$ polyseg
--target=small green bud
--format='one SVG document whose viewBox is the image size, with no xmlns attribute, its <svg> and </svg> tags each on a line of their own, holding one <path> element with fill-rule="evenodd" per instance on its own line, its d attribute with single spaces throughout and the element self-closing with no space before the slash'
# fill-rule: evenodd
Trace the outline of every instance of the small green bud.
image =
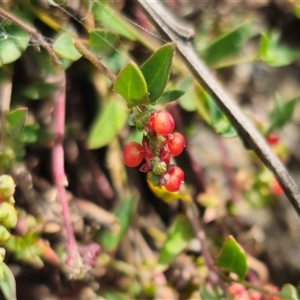
<svg viewBox="0 0 300 300">
<path fill-rule="evenodd" d="M 17 216 L 17 212 L 15 208 L 12 204 L 5 202 L 4 202 L 0 204 L 0 221 L 5 227 L 9 228 L 13 228 L 16 226 L 18 218 Z"/>
<path fill-rule="evenodd" d="M 155 186 L 159 186 L 160 184 L 160 176 L 159 176 L 155 174 L 151 171 L 147 173 L 147 180 L 153 184 Z"/>
<path fill-rule="evenodd" d="M 3 199 L 7 200 L 12 196 L 14 195 L 15 191 L 15 185 L 14 181 L 12 177 L 8 175 L 1 175 L 0 178 L 0 197 Z"/>
<path fill-rule="evenodd" d="M 10 232 L 2 225 L 0 225 L 0 244 L 3 244 L 9 240 L 11 236 Z"/>
<path fill-rule="evenodd" d="M 135 113 L 131 113 L 128 118 L 128 124 L 131 126 L 135 126 L 136 125 L 135 122 Z"/>
<path fill-rule="evenodd" d="M 165 162 L 159 162 L 155 164 L 154 163 L 153 169 L 153 173 L 157 175 L 161 175 L 167 171 L 167 166 Z"/>
</svg>

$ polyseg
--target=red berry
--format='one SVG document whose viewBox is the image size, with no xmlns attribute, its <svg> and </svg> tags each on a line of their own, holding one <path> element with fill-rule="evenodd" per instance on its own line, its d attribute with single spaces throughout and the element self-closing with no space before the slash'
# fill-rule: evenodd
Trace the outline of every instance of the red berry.
<svg viewBox="0 0 300 300">
<path fill-rule="evenodd" d="M 278 196 L 284 194 L 284 192 L 281 186 L 277 180 L 275 179 L 273 179 L 271 183 L 271 190 L 273 194 Z"/>
<path fill-rule="evenodd" d="M 144 158 L 144 153 L 145 153 L 144 149 L 141 145 L 136 142 L 132 141 L 134 142 L 131 142 L 124 147 L 123 154 L 123 160 L 125 165 L 129 167 L 136 167 L 140 165 Z"/>
<path fill-rule="evenodd" d="M 145 129 L 152 134 L 154 133 L 153 123 L 155 114 L 151 114 L 148 121 L 146 125 L 146 128 Z"/>
<path fill-rule="evenodd" d="M 161 135 L 165 136 L 171 133 L 173 130 L 175 126 L 175 122 L 171 114 L 166 111 L 162 110 L 160 111 L 159 111 L 154 115 L 153 122 L 153 128 L 156 133 Z"/>
<path fill-rule="evenodd" d="M 185 139 L 180 133 L 176 132 L 171 135 L 171 136 L 167 141 L 167 145 L 170 151 L 170 154 L 173 156 L 177 156 L 181 154 L 185 146 Z"/>
<path fill-rule="evenodd" d="M 175 192 L 179 190 L 182 183 L 184 179 L 184 173 L 181 168 L 180 168 L 176 166 L 174 167 L 173 167 L 168 171 L 167 171 L 166 175 L 169 175 L 169 177 L 165 185 L 165 187 L 168 191 L 173 192 Z"/>
<path fill-rule="evenodd" d="M 275 133 L 270 133 L 266 138 L 269 145 L 273 146 L 278 144 L 279 140 L 279 136 Z"/>
</svg>

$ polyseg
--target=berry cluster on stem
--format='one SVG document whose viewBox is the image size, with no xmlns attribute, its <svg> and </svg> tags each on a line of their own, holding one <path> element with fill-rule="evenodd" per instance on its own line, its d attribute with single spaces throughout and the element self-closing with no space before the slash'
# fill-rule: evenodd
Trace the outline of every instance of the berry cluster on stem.
<svg viewBox="0 0 300 300">
<path fill-rule="evenodd" d="M 136 126 L 137 129 L 144 132 L 142 144 L 135 142 L 131 142 L 124 147 L 123 154 L 123 162 L 129 167 L 137 167 L 144 161 L 139 171 L 147 173 L 147 179 L 155 186 L 164 186 L 169 192 L 175 192 L 179 190 L 184 178 L 184 173 L 181 168 L 171 163 L 171 157 L 180 155 L 185 147 L 185 139 L 179 132 L 173 132 L 175 126 L 175 122 L 171 114 L 164 110 L 155 111 L 145 107 L 140 108 L 136 107 L 130 117 L 130 125 Z"/>
</svg>

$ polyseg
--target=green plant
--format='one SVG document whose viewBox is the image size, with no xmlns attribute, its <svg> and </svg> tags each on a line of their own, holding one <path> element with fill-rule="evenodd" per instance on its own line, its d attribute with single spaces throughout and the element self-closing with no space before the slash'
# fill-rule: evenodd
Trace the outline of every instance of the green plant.
<svg viewBox="0 0 300 300">
<path fill-rule="evenodd" d="M 9 230 L 15 227 L 17 223 L 17 212 L 14 206 L 15 201 L 14 198 L 15 189 L 15 185 L 14 181 L 12 177 L 4 174 L 0 176 L 0 246 L 0 288 L 6 299 L 14 299 L 16 296 L 16 286 L 14 277 L 11 271 L 8 267 L 4 262 L 5 254 L 5 248 L 1 247 L 9 240 L 11 236 Z"/>
<path fill-rule="evenodd" d="M 299 209 L 297 187 L 267 146 L 265 139 L 284 164 L 297 158 L 287 144 L 284 129 L 288 131 L 299 97 L 288 98 L 287 94 L 300 94 L 279 84 L 268 93 L 260 86 L 270 86 L 262 80 L 286 66 L 294 68 L 300 52 L 284 44 L 279 31 L 271 30 L 251 16 L 225 17 L 218 2 L 212 14 L 201 14 L 194 42 L 175 27 L 165 18 L 159 23 L 160 7 L 151 9 L 152 2 L 140 1 L 165 32 L 171 29 L 170 43 L 146 35 L 121 15 L 126 12 L 149 31 L 146 18 L 135 11 L 135 3 L 121 11 L 121 1 L 113 8 L 106 1 L 78 2 L 78 9 L 68 2 L 58 3 L 51 0 L 47 9 L 42 3 L 3 3 L 0 12 L 3 22 L 0 26 L 0 91 L 5 103 L 1 107 L 0 174 L 14 174 L 18 180 L 18 200 L 19 223 L 14 233 L 1 249 L 3 276 L 0 286 L 6 299 L 13 299 L 15 290 L 13 276 L 4 262 L 4 249 L 14 255 L 6 256 L 7 262 L 30 264 L 37 274 L 45 259 L 55 274 L 45 270 L 45 285 L 65 276 L 65 280 L 76 280 L 76 293 L 82 298 L 129 299 L 153 298 L 172 299 L 225 299 L 236 298 L 279 299 L 279 293 L 288 299 L 298 299 L 297 289 L 288 283 L 280 289 L 267 282 L 251 262 L 251 256 L 264 257 L 255 243 L 267 236 L 258 218 L 251 224 L 251 217 L 264 210 L 271 214 L 284 192 L 294 201 L 295 210 Z M 9 176 L 0 190 L 0 216 L 3 241 L 10 237 L 10 230 L 16 222 L 16 211 L 12 202 L 14 183 Z M 233 104 L 220 87 L 220 81 L 242 102 L 260 134 L 249 125 L 243 111 Z M 175 53 L 176 46 L 185 60 L 194 58 L 189 71 Z M 218 79 L 214 78 L 202 62 L 195 60 L 199 56 L 213 69 Z M 264 113 L 257 113 L 271 97 L 276 99 Z M 68 285 L 62 284 L 64 296 L 75 297 Z M 240 149 L 239 135 L 247 149 L 252 149 L 257 156 Z M 194 43 L 196 47 L 189 56 L 181 49 L 190 49 Z M 52 188 L 57 194 L 59 203 L 49 195 Z M 140 167 L 140 171 L 125 169 L 124 164 L 129 167 Z M 261 163 L 259 158 L 273 171 L 277 178 Z M 56 297 L 62 296 L 56 289 L 52 289 Z M 196 73 L 200 65 L 204 73 Z"/>
</svg>

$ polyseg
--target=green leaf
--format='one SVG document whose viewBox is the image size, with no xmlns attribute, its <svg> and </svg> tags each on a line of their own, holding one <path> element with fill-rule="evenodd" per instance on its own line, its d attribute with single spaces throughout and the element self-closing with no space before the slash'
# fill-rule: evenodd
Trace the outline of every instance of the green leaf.
<svg viewBox="0 0 300 300">
<path fill-rule="evenodd" d="M 29 34 L 18 26 L 14 24 L 10 24 L 9 22 L 3 22 L 4 26 L 2 27 L 0 45 L 0 66 L 11 63 L 17 60 L 22 54 L 26 49 L 29 43 L 30 39 Z"/>
<path fill-rule="evenodd" d="M 37 123 L 33 124 L 32 124 L 25 126 L 24 130 L 21 137 L 21 141 L 24 143 L 29 144 L 35 143 L 38 141 L 41 134 L 41 129 Z M 45 133 L 43 131 L 43 137 L 45 137 Z"/>
<path fill-rule="evenodd" d="M 228 271 L 237 274 L 240 279 L 242 280 L 245 276 L 248 270 L 247 258 L 246 254 L 242 248 L 232 236 L 228 236 L 223 244 L 221 251 L 218 258 L 217 257 L 216 265 L 223 268 Z"/>
<path fill-rule="evenodd" d="M 194 236 L 194 232 L 189 220 L 185 215 L 178 215 L 174 220 L 171 226 L 166 240 L 160 252 L 157 266 L 159 271 L 164 271 L 188 245 L 191 240 Z"/>
<path fill-rule="evenodd" d="M 2 273 L 3 277 L 0 281 L 0 289 L 2 292 L 6 300 L 18 299 L 16 297 L 16 282 L 13 274 L 9 267 L 4 263 L 1 263 L 0 267 L 1 269 L 0 273 Z"/>
<path fill-rule="evenodd" d="M 76 61 L 83 56 L 82 55 L 82 54 L 78 51 L 74 45 L 73 41 L 73 37 L 71 33 L 66 32 L 62 34 L 58 37 L 54 43 L 53 48 L 57 55 L 64 59 L 66 59 L 70 61 Z"/>
<path fill-rule="evenodd" d="M 108 30 L 102 29 L 96 29 L 89 32 L 90 42 L 90 50 L 96 55 L 102 57 L 107 57 L 111 55 L 116 49 L 117 44 L 118 46 L 119 40 L 119 35 Z"/>
<path fill-rule="evenodd" d="M 185 110 L 191 112 L 196 110 L 197 108 L 196 104 L 198 100 L 197 101 L 198 97 L 195 92 L 195 85 L 192 85 L 193 79 L 192 77 L 188 77 L 181 82 L 179 84 L 179 88 L 182 90 L 186 91 L 186 92 L 183 96 L 179 98 L 178 102 L 181 107 Z"/>
<path fill-rule="evenodd" d="M 185 91 L 179 90 L 171 90 L 163 92 L 163 93 L 156 102 L 156 104 L 165 104 L 176 100 L 183 96 L 185 93 Z"/>
<path fill-rule="evenodd" d="M 299 300 L 299 299 L 296 288 L 290 284 L 284 284 L 282 288 L 281 289 L 280 293 L 281 297 L 282 300 Z"/>
<path fill-rule="evenodd" d="M 216 132 L 224 137 L 228 138 L 232 138 L 237 136 L 237 133 L 235 129 L 232 125 L 229 120 L 216 104 L 212 96 L 202 89 L 201 91 L 200 89 L 200 100 L 204 102 L 206 107 L 209 119 L 207 120 L 209 124 L 213 127 Z"/>
<path fill-rule="evenodd" d="M 298 59 L 300 55 L 299 51 L 280 44 L 280 34 L 277 32 L 270 32 L 261 35 L 259 54 L 259 58 L 266 63 L 271 66 L 276 67 L 288 65 Z"/>
<path fill-rule="evenodd" d="M 290 100 L 284 103 L 283 102 L 283 101 L 279 95 L 277 95 L 276 98 L 276 103 L 274 108 L 270 111 L 269 115 L 270 121 L 270 125 L 268 131 L 270 132 L 274 130 L 279 130 L 283 128 L 291 119 L 293 115 L 296 105 L 299 99 L 299 97 Z"/>
<path fill-rule="evenodd" d="M 114 90 L 118 93 L 124 97 L 127 102 L 129 108 L 139 105 L 148 103 L 148 96 L 147 85 L 144 76 L 140 70 L 135 64 L 131 62 L 120 72 L 118 76 L 114 85 Z"/>
<path fill-rule="evenodd" d="M 206 300 L 227 300 L 232 298 L 226 298 L 224 297 L 224 293 L 221 289 L 220 287 L 212 287 L 208 285 L 202 285 L 199 290 L 200 290 L 201 299 Z M 239 299 L 242 300 L 244 299 Z"/>
<path fill-rule="evenodd" d="M 137 205 L 137 199 L 133 196 L 129 198 L 120 202 L 120 203 L 116 208 L 113 213 L 119 220 L 120 224 L 120 228 L 118 233 L 113 233 L 108 230 L 104 230 L 99 233 L 98 238 L 100 245 L 108 251 L 114 251 L 118 246 L 120 242 L 126 233 L 134 218 L 134 215 L 136 211 Z"/>
<path fill-rule="evenodd" d="M 175 43 L 168 43 L 163 46 L 158 50 L 141 66 L 141 70 L 147 83 L 149 94 L 150 103 L 154 103 L 162 94 L 166 86 L 169 79 L 172 62 L 173 57 L 175 52 Z"/>
<path fill-rule="evenodd" d="M 98 1 L 93 4 L 93 8 L 92 8 L 96 21 L 101 23 L 104 26 L 115 32 L 117 32 L 121 35 L 133 41 L 137 40 L 136 36 L 130 25 L 123 19 L 119 17 L 115 11 L 110 7 L 107 5 L 103 5 Z"/>
<path fill-rule="evenodd" d="M 126 124 L 128 112 L 123 102 L 116 98 L 113 99 L 108 99 L 104 107 L 100 109 L 98 116 L 94 121 L 89 132 L 87 140 L 87 144 L 90 149 L 94 149 L 102 147 L 108 144 L 117 136 L 119 132 L 124 126 Z"/>
<path fill-rule="evenodd" d="M 296 3 L 294 3 L 294 12 L 297 18 L 300 19 L 300 5 Z"/>
<path fill-rule="evenodd" d="M 41 82 L 37 82 L 33 85 L 32 85 L 25 89 L 24 94 L 27 97 L 33 100 L 37 100 L 51 96 L 57 91 L 57 85 L 44 82 L 45 81 L 39 81 Z"/>
<path fill-rule="evenodd" d="M 27 119 L 28 115 L 28 109 L 26 108 L 20 108 L 13 111 L 9 112 L 6 116 L 9 126 L 9 132 L 11 136 L 11 138 L 15 139 L 19 137 L 19 136 L 23 131 L 26 124 Z"/>
<path fill-rule="evenodd" d="M 121 294 L 120 292 L 112 291 L 105 291 L 103 297 L 105 298 L 103 299 L 110 300 L 128 300 L 128 295 Z"/>
<path fill-rule="evenodd" d="M 249 39 L 253 34 L 253 23 L 248 22 L 243 24 L 229 32 L 219 38 L 205 49 L 202 54 L 203 59 L 205 60 L 207 64 L 212 65 L 216 65 L 222 61 L 237 55 L 240 51 L 243 46 Z"/>
</svg>

